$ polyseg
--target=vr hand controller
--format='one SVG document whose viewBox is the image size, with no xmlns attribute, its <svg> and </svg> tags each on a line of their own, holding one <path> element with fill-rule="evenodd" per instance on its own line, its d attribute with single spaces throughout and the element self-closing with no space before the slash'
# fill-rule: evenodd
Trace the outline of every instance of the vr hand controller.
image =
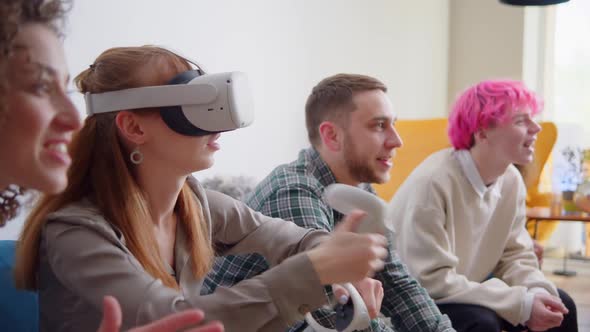
<svg viewBox="0 0 590 332">
<path fill-rule="evenodd" d="M 362 221 L 357 231 L 359 233 L 375 233 L 384 234 L 388 231 L 393 231 L 393 226 L 386 225 L 385 221 L 387 214 L 387 206 L 385 202 L 377 196 L 357 187 L 336 183 L 327 186 L 324 192 L 324 197 L 326 201 L 332 208 L 345 215 L 349 214 L 356 209 L 361 210 L 367 213 L 366 217 Z"/>
<path fill-rule="evenodd" d="M 327 186 L 324 192 L 324 197 L 326 201 L 332 208 L 345 215 L 349 214 L 356 209 L 361 210 L 367 213 L 357 230 L 358 233 L 377 233 L 384 234 L 388 231 L 393 232 L 393 227 L 386 225 L 385 220 L 387 213 L 387 206 L 385 202 L 375 195 L 356 187 L 337 183 Z M 370 318 L 364 302 L 357 290 L 349 283 L 342 285 L 347 289 L 350 294 L 350 299 L 348 303 L 344 305 L 339 305 L 335 308 L 336 314 L 336 331 L 344 331 L 346 332 L 365 329 L 369 327 L 370 323 Z M 334 331 L 318 324 L 314 319 L 310 312 L 306 316 L 306 320 L 308 324 L 314 331 L 319 332 Z"/>
<path fill-rule="evenodd" d="M 351 332 L 357 330 L 364 330 L 370 326 L 370 318 L 366 307 L 362 298 L 354 286 L 350 282 L 342 285 L 349 292 L 350 296 L 349 301 L 345 304 L 338 304 L 334 309 L 336 313 L 335 326 L 337 330 L 330 329 L 322 326 L 316 322 L 310 312 L 305 315 L 305 319 L 309 326 L 316 332 L 330 332 L 334 331 L 345 332 Z"/>
</svg>

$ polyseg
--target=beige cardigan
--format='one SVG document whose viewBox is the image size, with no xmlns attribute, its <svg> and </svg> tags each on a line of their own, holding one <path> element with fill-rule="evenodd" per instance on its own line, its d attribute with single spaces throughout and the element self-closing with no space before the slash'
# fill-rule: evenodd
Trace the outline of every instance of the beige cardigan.
<svg viewBox="0 0 590 332">
<path fill-rule="evenodd" d="M 514 325 L 518 324 L 527 315 L 524 303 L 527 292 L 542 289 L 557 296 L 557 289 L 539 270 L 531 239 L 525 228 L 525 201 L 526 188 L 515 166 L 510 166 L 485 193 L 477 193 L 452 149 L 445 149 L 430 156 L 413 171 L 396 193 L 390 204 L 390 218 L 396 229 L 396 241 L 400 257 L 407 264 L 410 271 L 438 304 L 457 303 L 481 305 L 495 311 L 500 316 Z"/>
<path fill-rule="evenodd" d="M 178 226 L 175 248 L 175 272 L 181 291 L 167 287 L 147 273 L 127 248 L 120 232 L 106 220 L 86 198 L 49 215 L 49 221 L 43 231 L 40 250 L 39 289 L 41 331 L 96 331 L 101 317 L 102 300 L 105 295 L 114 295 L 121 304 L 123 315 L 123 329 L 147 323 L 183 309 L 193 307 L 203 309 L 208 320 L 221 320 L 227 331 L 279 331 L 302 318 L 302 314 L 325 303 L 324 289 L 305 251 L 322 241 L 327 233 L 300 228 L 292 223 L 267 217 L 250 209 L 242 203 L 220 193 L 205 190 L 195 181 L 192 185 L 215 244 L 226 249 L 219 255 L 260 252 L 273 267 L 265 273 L 229 288 L 219 288 L 211 295 L 201 296 L 200 292 L 203 280 L 192 277 L 185 234 Z"/>
</svg>

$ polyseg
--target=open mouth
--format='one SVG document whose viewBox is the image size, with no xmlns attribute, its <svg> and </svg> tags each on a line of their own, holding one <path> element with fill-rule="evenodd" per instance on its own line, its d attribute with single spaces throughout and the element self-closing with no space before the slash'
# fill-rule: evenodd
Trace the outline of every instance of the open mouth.
<svg viewBox="0 0 590 332">
<path fill-rule="evenodd" d="M 64 142 L 55 142 L 53 143 L 48 143 L 44 146 L 49 150 L 54 151 L 60 153 L 67 153 L 67 144 Z"/>
<path fill-rule="evenodd" d="M 536 139 L 531 139 L 533 140 L 528 140 L 524 142 L 523 147 L 524 147 L 528 149 L 534 149 L 534 144 L 535 146 Z"/>
<path fill-rule="evenodd" d="M 69 141 L 65 140 L 52 140 L 45 143 L 43 147 L 48 156 L 53 160 L 61 164 L 68 165 L 72 162 L 68 152 L 68 145 Z"/>
<path fill-rule="evenodd" d="M 387 156 L 385 157 L 379 157 L 378 156 L 377 161 L 384 166 L 388 167 L 392 167 L 393 163 L 392 162 L 392 158 L 391 156 Z"/>
</svg>

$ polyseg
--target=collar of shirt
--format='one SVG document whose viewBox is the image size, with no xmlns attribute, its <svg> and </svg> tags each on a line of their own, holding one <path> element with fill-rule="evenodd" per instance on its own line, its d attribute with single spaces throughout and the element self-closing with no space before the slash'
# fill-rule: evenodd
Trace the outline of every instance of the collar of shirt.
<svg viewBox="0 0 590 332">
<path fill-rule="evenodd" d="M 337 182 L 334 175 L 329 167 L 321 157 L 318 151 L 312 147 L 312 148 L 305 149 L 300 153 L 298 165 L 307 165 L 307 170 L 311 173 L 313 177 L 317 179 L 320 183 L 324 187 Z"/>
<path fill-rule="evenodd" d="M 469 150 L 464 149 L 460 150 L 455 150 L 454 155 L 458 161 L 465 175 L 479 197 L 482 198 L 489 192 L 493 195 L 499 197 L 500 195 L 499 186 L 497 185 L 498 181 L 496 181 L 492 184 L 490 186 L 486 186 L 482 179 L 480 174 L 470 153 Z"/>
</svg>

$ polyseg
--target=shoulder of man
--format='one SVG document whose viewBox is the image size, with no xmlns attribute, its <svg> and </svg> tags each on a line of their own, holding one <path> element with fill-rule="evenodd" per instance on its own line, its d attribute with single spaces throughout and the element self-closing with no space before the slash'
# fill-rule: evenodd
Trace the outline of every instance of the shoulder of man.
<svg viewBox="0 0 590 332">
<path fill-rule="evenodd" d="M 277 194 L 280 190 L 299 189 L 304 189 L 317 194 L 321 196 L 321 192 L 323 191 L 323 187 L 319 181 L 314 177 L 308 174 L 301 172 L 290 164 L 286 164 L 277 167 L 259 183 L 245 200 L 247 205 L 256 210 Z"/>
</svg>

